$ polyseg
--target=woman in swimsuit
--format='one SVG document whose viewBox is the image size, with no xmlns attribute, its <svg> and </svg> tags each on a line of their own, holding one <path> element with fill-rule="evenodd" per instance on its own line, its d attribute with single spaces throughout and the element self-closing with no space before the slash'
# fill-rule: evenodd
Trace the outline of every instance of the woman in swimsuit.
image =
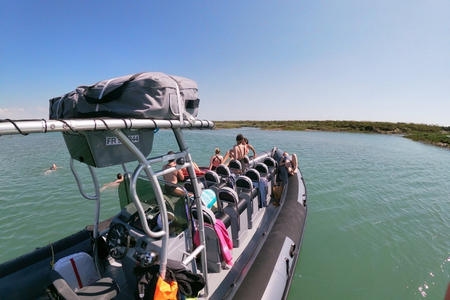
<svg viewBox="0 0 450 300">
<path fill-rule="evenodd" d="M 251 149 L 252 153 L 253 151 L 253 158 L 256 158 L 256 151 L 254 147 L 250 144 L 249 143 L 248 139 L 246 138 L 244 138 L 245 145 L 247 149 L 246 152 L 247 150 L 247 155 Z"/>
<path fill-rule="evenodd" d="M 218 148 L 215 149 L 215 154 L 211 157 L 209 167 L 210 170 L 214 170 L 222 163 L 224 159 L 222 155 L 220 155 L 220 149 Z"/>
</svg>

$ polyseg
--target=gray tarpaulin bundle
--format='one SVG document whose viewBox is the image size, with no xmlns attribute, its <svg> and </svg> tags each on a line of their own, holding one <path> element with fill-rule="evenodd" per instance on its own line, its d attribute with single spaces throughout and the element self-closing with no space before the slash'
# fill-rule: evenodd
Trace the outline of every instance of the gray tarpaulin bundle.
<svg viewBox="0 0 450 300">
<path fill-rule="evenodd" d="M 128 75 L 101 81 L 89 86 L 81 86 L 63 96 L 50 99 L 49 119 L 62 119 L 103 117 L 126 118 L 136 118 L 184 120 L 191 120 L 197 117 L 199 104 L 197 83 L 190 79 L 157 72 L 145 72 L 132 75 Z"/>
</svg>

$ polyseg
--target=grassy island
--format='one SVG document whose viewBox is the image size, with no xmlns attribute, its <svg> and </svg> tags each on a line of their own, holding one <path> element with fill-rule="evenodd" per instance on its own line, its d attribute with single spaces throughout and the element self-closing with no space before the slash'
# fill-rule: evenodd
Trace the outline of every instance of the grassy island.
<svg viewBox="0 0 450 300">
<path fill-rule="evenodd" d="M 285 130 L 316 131 L 335 131 L 367 133 L 388 134 L 396 134 L 401 135 L 412 140 L 434 145 L 441 147 L 450 148 L 450 127 L 445 127 L 434 125 L 430 125 L 410 123 L 371 122 L 359 121 L 312 121 L 290 120 L 288 121 L 215 121 L 216 128 L 227 128 L 254 127 L 266 130 Z"/>
</svg>

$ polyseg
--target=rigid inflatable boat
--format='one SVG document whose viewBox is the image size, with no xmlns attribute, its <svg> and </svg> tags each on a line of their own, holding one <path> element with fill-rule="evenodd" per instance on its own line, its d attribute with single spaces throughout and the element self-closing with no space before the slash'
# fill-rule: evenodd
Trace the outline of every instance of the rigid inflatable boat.
<svg viewBox="0 0 450 300">
<path fill-rule="evenodd" d="M 61 132 L 69 151 L 70 166 L 81 195 L 85 198 L 96 202 L 93 222 L 78 232 L 35 250 L 0 265 L 0 299 L 271 299 L 286 299 L 300 251 L 307 212 L 305 182 L 297 165 L 288 173 L 282 151 L 277 147 L 270 148 L 254 157 L 230 160 L 228 164 L 221 164 L 214 170 L 202 170 L 201 175 L 197 172 L 183 134 L 184 130 L 214 129 L 214 122 L 201 120 L 194 117 L 142 118 L 122 117 L 100 116 L 64 119 L 57 116 L 49 120 L 0 120 L 0 135 L 31 134 Z M 100 221 L 101 195 L 97 173 L 99 168 L 117 165 L 123 167 L 123 178 L 118 187 L 117 200 L 121 205 L 115 217 Z M 153 138 L 159 128 L 172 132 L 179 149 L 165 149 L 158 154 L 153 145 Z M 89 168 L 90 181 L 95 193 L 89 196 L 84 189 L 86 178 L 82 178 L 77 170 L 80 166 Z M 189 178 L 176 184 L 164 180 L 180 170 L 187 172 Z"/>
</svg>

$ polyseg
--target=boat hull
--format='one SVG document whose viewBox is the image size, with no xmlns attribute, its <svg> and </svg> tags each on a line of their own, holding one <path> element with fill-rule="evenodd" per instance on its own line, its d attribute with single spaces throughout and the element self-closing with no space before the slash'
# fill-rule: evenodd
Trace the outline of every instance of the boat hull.
<svg viewBox="0 0 450 300">
<path fill-rule="evenodd" d="M 212 295 L 211 299 L 285 299 L 287 295 L 300 251 L 304 229 L 305 229 L 307 212 L 306 199 L 306 192 L 301 173 L 299 171 L 293 176 L 289 177 L 287 188 L 282 198 L 283 200 L 275 210 L 278 210 L 273 226 L 269 232 L 259 232 L 265 239 L 261 246 L 259 252 L 254 249 L 249 252 L 251 256 L 247 265 L 239 267 L 241 270 L 238 277 L 229 285 L 227 294 L 220 296 L 216 294 Z"/>
</svg>

